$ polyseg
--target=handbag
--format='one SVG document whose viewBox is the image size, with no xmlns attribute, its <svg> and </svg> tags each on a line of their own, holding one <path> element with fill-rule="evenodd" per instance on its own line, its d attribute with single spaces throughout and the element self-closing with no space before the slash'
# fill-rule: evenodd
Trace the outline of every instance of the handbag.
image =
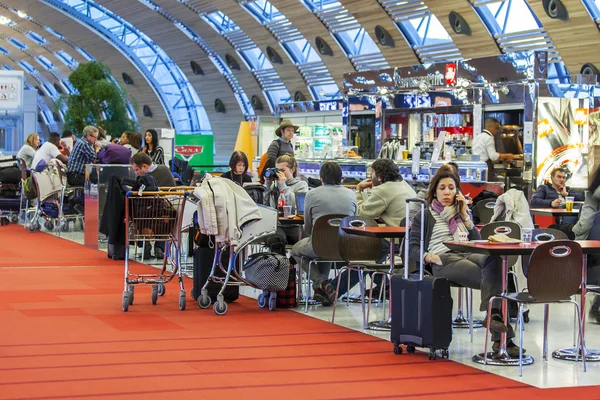
<svg viewBox="0 0 600 400">
<path fill-rule="evenodd" d="M 245 279 L 253 286 L 259 289 L 273 292 L 277 292 L 286 289 L 288 285 L 289 273 L 289 262 L 286 257 L 276 253 L 258 253 L 250 255 L 244 265 Z"/>
</svg>

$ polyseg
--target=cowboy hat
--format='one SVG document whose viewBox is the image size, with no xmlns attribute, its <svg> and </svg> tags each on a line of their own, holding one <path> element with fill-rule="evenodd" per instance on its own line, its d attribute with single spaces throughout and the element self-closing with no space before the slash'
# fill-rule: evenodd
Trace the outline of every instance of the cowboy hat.
<svg viewBox="0 0 600 400">
<path fill-rule="evenodd" d="M 299 128 L 299 126 L 297 125 L 293 125 L 291 121 L 289 120 L 283 120 L 280 125 L 275 131 L 276 136 L 282 137 L 281 136 L 281 130 L 287 127 L 294 127 L 295 132 L 297 132 Z"/>
</svg>

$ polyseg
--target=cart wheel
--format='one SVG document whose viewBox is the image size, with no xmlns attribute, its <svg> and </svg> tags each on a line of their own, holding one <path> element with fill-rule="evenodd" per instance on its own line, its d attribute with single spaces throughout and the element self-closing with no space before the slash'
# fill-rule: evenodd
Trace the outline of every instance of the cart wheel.
<svg viewBox="0 0 600 400">
<path fill-rule="evenodd" d="M 41 229 L 41 224 L 38 222 L 36 222 L 35 225 L 35 229 L 36 231 L 40 231 Z"/>
<path fill-rule="evenodd" d="M 180 291 L 179 303 L 179 307 L 181 311 L 185 310 L 186 308 L 186 293 L 183 289 L 182 291 Z"/>
<path fill-rule="evenodd" d="M 68 232 L 70 227 L 68 221 L 66 221 L 62 223 L 61 227 L 61 231 L 64 232 Z"/>
<path fill-rule="evenodd" d="M 158 298 L 158 285 L 153 285 L 152 288 L 152 292 L 151 297 L 153 306 L 154 305 L 156 305 Z"/>
<path fill-rule="evenodd" d="M 8 225 L 9 221 L 7 218 L 1 217 L 0 220 L 0 225 L 3 226 Z"/>
<path fill-rule="evenodd" d="M 407 353 L 412 354 L 414 354 L 416 350 L 415 346 L 409 345 L 407 346 L 406 347 Z"/>
<path fill-rule="evenodd" d="M 226 314 L 228 307 L 226 302 L 224 301 L 220 302 L 216 302 L 213 308 L 215 314 L 221 316 Z"/>
<path fill-rule="evenodd" d="M 446 358 L 447 360 L 449 357 L 449 352 L 446 348 L 445 350 L 442 350 L 442 359 Z"/>
<path fill-rule="evenodd" d="M 195 291 L 195 288 L 192 288 L 190 291 L 190 297 L 195 300 L 197 299 Z"/>
<path fill-rule="evenodd" d="M 201 294 L 197 299 L 198 306 L 203 309 L 206 309 L 210 307 L 211 303 L 211 298 L 207 295 L 203 295 Z"/>
<path fill-rule="evenodd" d="M 260 308 L 265 308 L 267 305 L 267 299 L 264 293 L 260 293 L 257 299 L 258 304 Z"/>
<path fill-rule="evenodd" d="M 393 352 L 397 355 L 400 355 L 404 352 L 403 351 L 402 347 L 398 346 L 394 346 Z"/>
<path fill-rule="evenodd" d="M 18 215 L 12 215 L 11 218 L 11 222 L 16 224 L 17 222 L 18 224 L 19 219 Z"/>
<path fill-rule="evenodd" d="M 276 298 L 269 298 L 268 306 L 270 311 L 274 311 L 276 308 Z"/>
<path fill-rule="evenodd" d="M 162 297 L 166 292 L 166 286 L 163 284 L 159 284 L 158 287 L 158 295 Z"/>
<path fill-rule="evenodd" d="M 31 224 L 28 226 L 28 230 L 31 232 L 35 232 L 36 230 L 36 226 L 35 224 Z"/>
<path fill-rule="evenodd" d="M 529 314 L 529 310 L 528 310 L 523 313 L 523 322 L 525 323 L 529 323 L 530 321 Z"/>
<path fill-rule="evenodd" d="M 48 230 L 50 231 L 54 229 L 54 223 L 51 221 L 47 221 L 44 223 L 44 227 Z"/>
<path fill-rule="evenodd" d="M 129 296 L 127 291 L 124 291 L 122 297 L 122 308 L 124 312 L 127 312 L 130 304 L 130 301 Z"/>
<path fill-rule="evenodd" d="M 436 352 L 434 351 L 436 350 L 430 350 L 429 355 L 429 360 L 436 360 L 437 356 Z"/>
<path fill-rule="evenodd" d="M 134 287 L 132 286 L 128 286 L 129 305 L 132 305 L 134 301 Z"/>
</svg>

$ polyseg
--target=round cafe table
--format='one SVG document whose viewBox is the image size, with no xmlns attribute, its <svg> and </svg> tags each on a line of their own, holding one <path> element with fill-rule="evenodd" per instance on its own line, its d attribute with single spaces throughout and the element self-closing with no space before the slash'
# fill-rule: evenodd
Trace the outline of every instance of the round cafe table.
<svg viewBox="0 0 600 400">
<path fill-rule="evenodd" d="M 469 242 L 445 242 L 445 245 L 452 250 L 460 252 L 473 253 L 495 256 L 500 256 L 502 259 L 502 287 L 503 293 L 507 293 L 508 273 L 508 256 L 523 256 L 530 255 L 537 246 L 538 242 L 533 242 L 528 245 L 517 244 Z M 518 358 L 511 358 L 506 351 L 506 344 L 507 340 L 505 332 L 501 336 L 501 346 L 498 353 L 488 352 L 488 354 L 481 353 L 473 356 L 472 360 L 477 363 L 484 364 L 502 366 L 518 366 L 519 362 Z M 583 300 L 586 292 L 587 258 L 587 254 L 600 254 L 600 241 L 592 240 L 575 241 L 580 244 L 583 252 L 581 294 Z M 553 351 L 553 357 L 569 360 L 575 360 L 578 353 L 578 348 L 572 349 L 564 349 Z M 585 349 L 586 361 L 600 361 L 600 351 Z M 507 324 L 507 299 L 502 299 L 502 313 L 505 318 L 505 324 Z M 523 365 L 528 365 L 533 363 L 534 359 L 530 356 L 523 355 Z M 583 319 L 585 315 L 585 301 L 580 301 L 580 311 Z"/>
<path fill-rule="evenodd" d="M 372 237 L 382 239 L 389 239 L 390 268 L 388 272 L 390 279 L 395 267 L 394 252 L 394 240 L 403 238 L 405 235 L 406 229 L 405 227 L 385 226 L 378 226 L 374 227 L 342 227 L 342 230 L 347 233 L 361 236 Z M 389 305 L 390 305 L 389 316 L 387 320 L 368 322 L 366 328 L 371 330 L 386 331 L 391 330 L 391 310 L 392 302 L 390 298 Z M 370 310 L 370 301 L 367 313 L 367 322 Z M 391 289 L 390 291 L 390 296 L 391 298 Z"/>
</svg>

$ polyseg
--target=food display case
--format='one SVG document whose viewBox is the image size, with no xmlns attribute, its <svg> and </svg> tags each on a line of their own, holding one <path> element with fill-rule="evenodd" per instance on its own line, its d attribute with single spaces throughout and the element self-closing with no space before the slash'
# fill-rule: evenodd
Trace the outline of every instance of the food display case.
<svg viewBox="0 0 600 400">
<path fill-rule="evenodd" d="M 481 161 L 454 161 L 459 167 L 459 176 L 462 183 L 486 183 L 488 178 L 488 167 L 486 163 Z M 442 165 L 444 165 L 444 162 L 435 162 L 431 164 L 431 175 L 433 176 Z"/>
<path fill-rule="evenodd" d="M 319 178 L 320 167 L 327 161 L 336 161 L 340 166 L 342 170 L 342 175 L 344 180 L 350 180 L 361 181 L 367 178 L 367 173 L 369 168 L 373 161 L 374 160 L 356 159 L 315 159 L 297 159 L 299 174 L 309 177 L 315 178 Z"/>
<path fill-rule="evenodd" d="M 418 171 L 413 171 L 413 165 L 412 161 L 408 160 L 404 160 L 397 163 L 399 167 L 399 171 L 405 181 L 412 184 L 421 183 L 427 184 L 430 179 L 430 161 L 420 161 Z"/>
</svg>

